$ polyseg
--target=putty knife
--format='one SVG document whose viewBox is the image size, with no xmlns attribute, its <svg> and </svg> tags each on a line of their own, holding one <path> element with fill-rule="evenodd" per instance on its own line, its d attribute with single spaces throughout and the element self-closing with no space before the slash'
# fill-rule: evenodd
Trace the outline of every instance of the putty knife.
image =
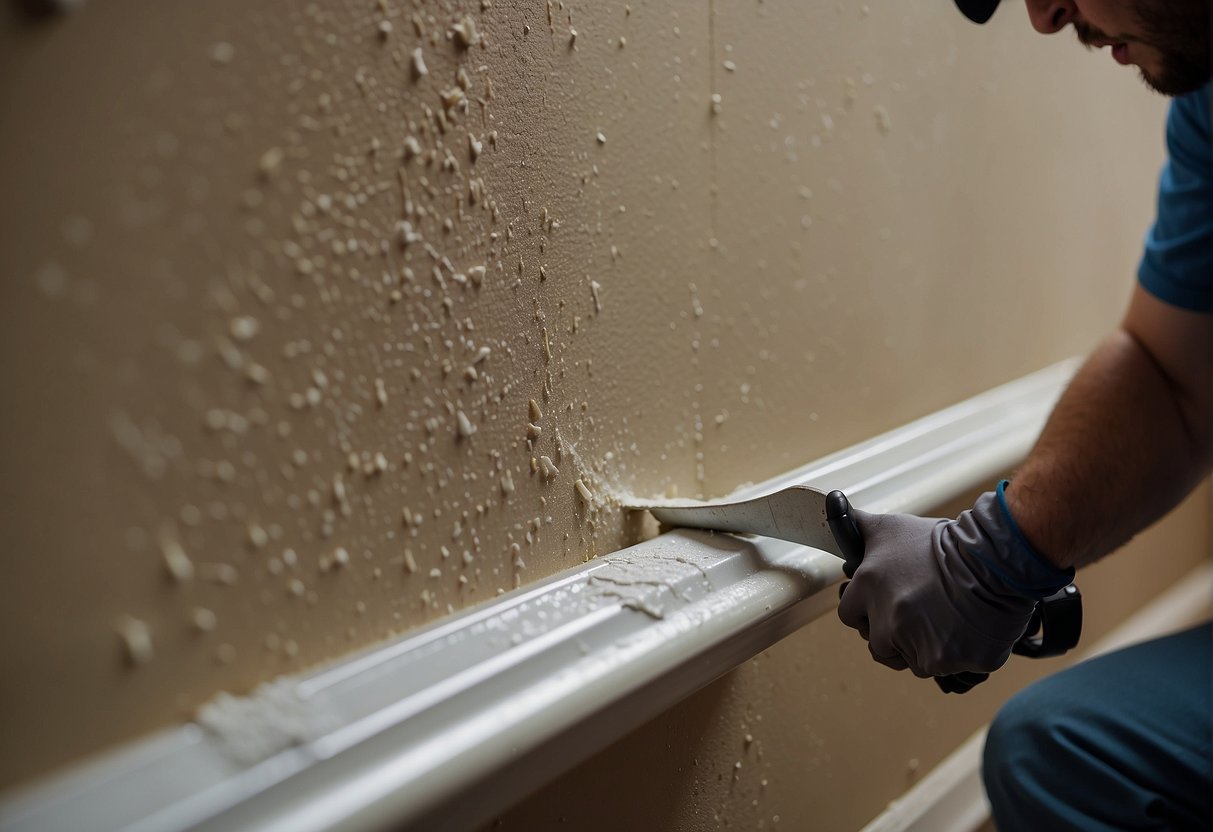
<svg viewBox="0 0 1213 832">
<path fill-rule="evenodd" d="M 755 534 L 801 544 L 833 554 L 845 561 L 844 572 L 850 578 L 863 558 L 864 544 L 847 497 L 839 490 L 828 494 L 808 486 L 796 485 L 758 498 L 737 502 L 689 502 L 685 505 L 637 502 L 630 507 L 649 510 L 656 519 L 666 525 Z"/>
</svg>

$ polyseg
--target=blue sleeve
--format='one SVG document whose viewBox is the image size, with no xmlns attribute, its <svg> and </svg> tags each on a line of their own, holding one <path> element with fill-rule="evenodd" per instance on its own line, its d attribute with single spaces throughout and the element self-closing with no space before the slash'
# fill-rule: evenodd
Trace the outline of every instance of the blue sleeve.
<svg viewBox="0 0 1213 832">
<path fill-rule="evenodd" d="M 1168 117 L 1166 135 L 1168 157 L 1160 179 L 1156 219 L 1146 239 L 1144 252 L 1138 271 L 1138 281 L 1145 290 L 1167 303 L 1189 310 L 1203 312 L 1213 311 L 1213 150 L 1211 140 L 1209 98 L 1210 90 L 1208 86 L 1172 102 Z"/>
</svg>

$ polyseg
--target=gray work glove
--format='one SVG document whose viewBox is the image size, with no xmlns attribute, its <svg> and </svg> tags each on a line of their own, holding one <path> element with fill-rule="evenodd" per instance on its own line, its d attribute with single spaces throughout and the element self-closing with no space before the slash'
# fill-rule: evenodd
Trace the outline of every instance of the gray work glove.
<svg viewBox="0 0 1213 832">
<path fill-rule="evenodd" d="M 1044 559 L 1021 534 L 1006 506 L 1003 481 L 995 492 L 985 493 L 954 521 L 922 518 L 909 515 L 854 512 L 867 547 L 864 558 L 842 596 L 838 612 L 843 623 L 859 631 L 877 662 L 898 670 L 909 668 L 918 677 L 983 674 L 1000 668 L 1009 656 L 1013 645 L 1026 629 L 1036 602 L 1071 583 L 1074 569 L 1061 570 Z"/>
</svg>

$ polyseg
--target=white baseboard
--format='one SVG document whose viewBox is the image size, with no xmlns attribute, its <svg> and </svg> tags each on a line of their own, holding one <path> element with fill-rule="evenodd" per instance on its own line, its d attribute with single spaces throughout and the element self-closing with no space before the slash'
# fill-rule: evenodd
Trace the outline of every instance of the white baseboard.
<svg viewBox="0 0 1213 832">
<path fill-rule="evenodd" d="M 891 803 L 886 810 L 868 824 L 861 832 L 973 832 L 991 816 L 980 778 L 980 764 L 987 726 L 983 726 L 909 791 Z M 1084 659 L 1178 630 L 1208 616 L 1213 598 L 1213 563 L 1206 563 L 1194 570 L 1131 617 L 1078 657 Z"/>
</svg>

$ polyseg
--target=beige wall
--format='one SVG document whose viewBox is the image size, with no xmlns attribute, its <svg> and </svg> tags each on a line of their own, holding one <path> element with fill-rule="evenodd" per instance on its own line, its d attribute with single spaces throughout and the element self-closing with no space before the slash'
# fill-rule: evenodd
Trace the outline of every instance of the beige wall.
<svg viewBox="0 0 1213 832">
<path fill-rule="evenodd" d="M 0 31 L 0 246 L 2 369 L 0 532 L 9 545 L 0 576 L 0 647 L 15 684 L 0 686 L 6 733 L 0 786 L 184 717 L 216 690 L 239 690 L 363 646 L 629 542 L 635 531 L 614 500 L 619 493 L 722 494 L 1092 346 L 1126 299 L 1161 157 L 1162 104 L 1105 57 L 1029 35 L 1022 11 L 1009 6 L 988 29 L 971 28 L 942 0 L 882 4 L 618 2 L 157 3 L 106 0 L 53 20 L 7 19 Z M 820 672 L 780 647 L 759 661 L 765 679 L 793 691 Z M 862 650 L 822 644 L 819 652 L 858 674 Z M 529 399 L 539 404 L 541 436 L 528 444 Z M 531 468 L 540 455 L 560 468 L 551 480 Z M 714 763 L 734 753 L 722 745 L 698 754 Z M 596 498 L 583 506 L 573 486 L 580 477 Z M 428 73 L 419 76 L 410 56 L 420 46 Z M 402 245 L 402 221 L 418 239 Z"/>
</svg>

